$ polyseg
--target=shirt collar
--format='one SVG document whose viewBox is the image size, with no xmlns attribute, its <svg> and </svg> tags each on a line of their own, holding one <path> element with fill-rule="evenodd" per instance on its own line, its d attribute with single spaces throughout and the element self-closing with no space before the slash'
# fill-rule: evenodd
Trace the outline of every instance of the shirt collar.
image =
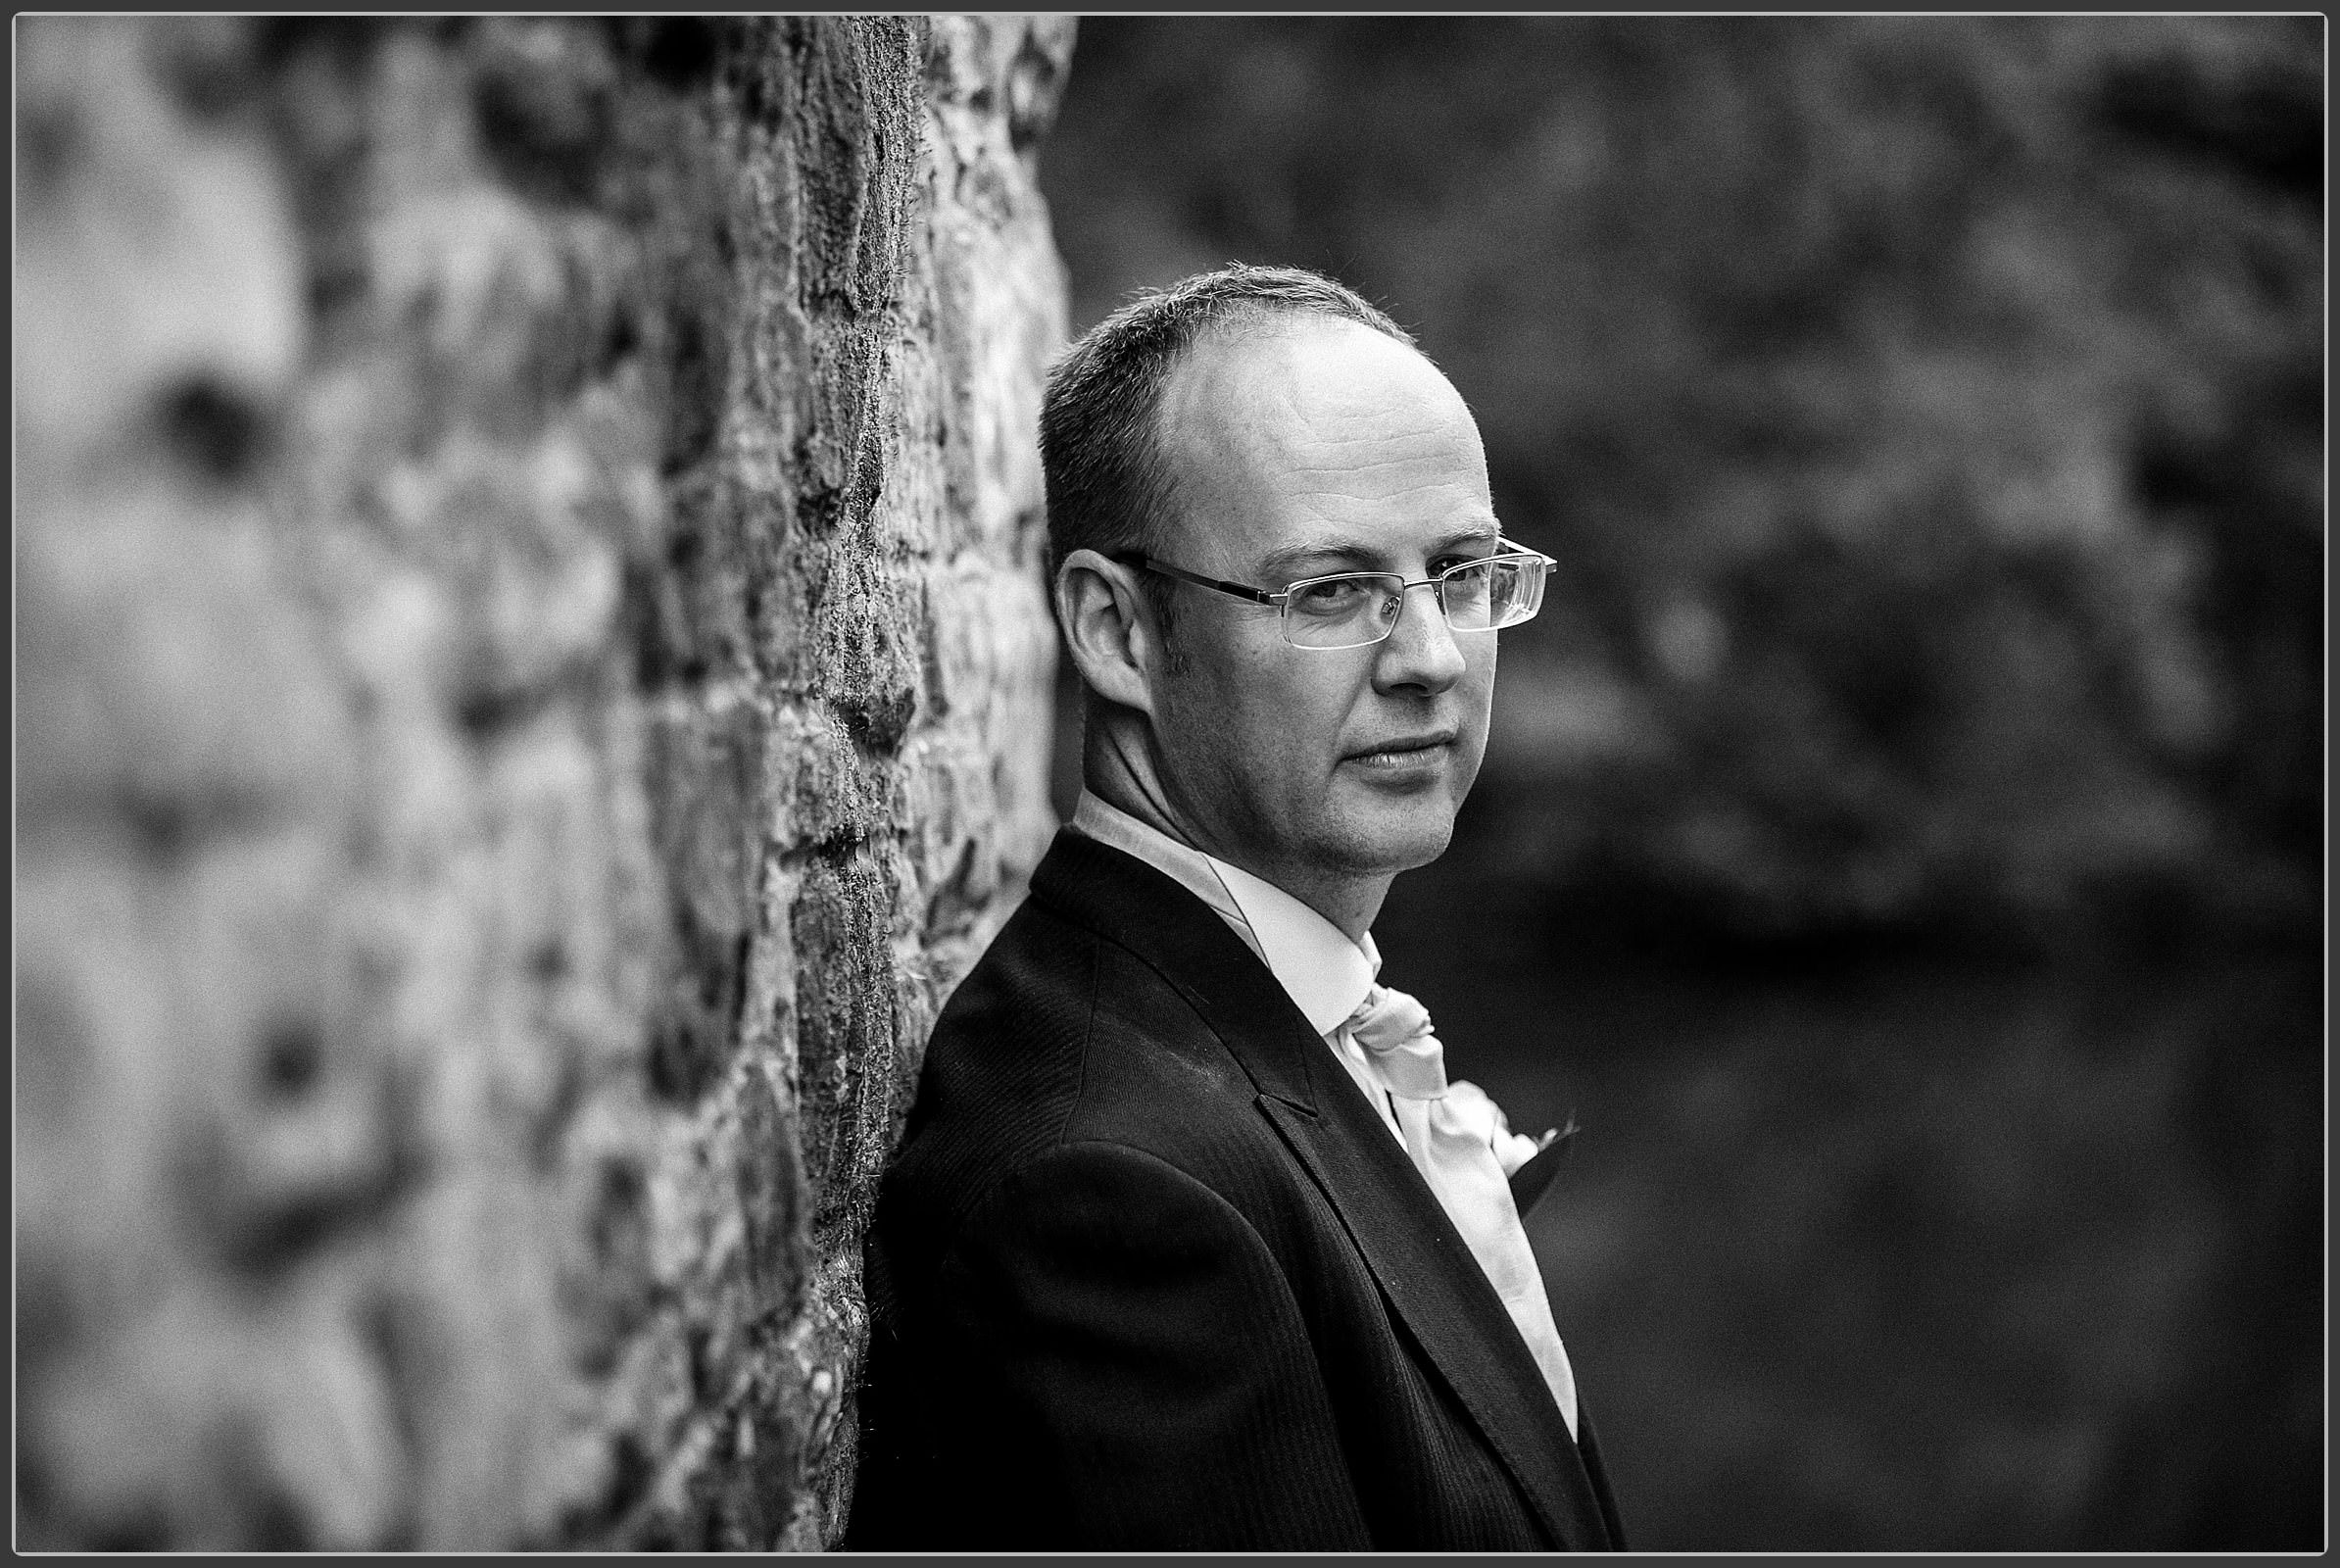
<svg viewBox="0 0 2340 1568">
<path fill-rule="evenodd" d="M 1069 824 L 1072 830 L 1115 848 L 1169 875 L 1219 914 L 1265 960 L 1265 956 L 1246 919 L 1217 873 L 1213 858 L 1176 840 L 1085 790 Z"/>
<path fill-rule="evenodd" d="M 1234 865 L 1180 843 L 1085 790 L 1070 824 L 1073 830 L 1117 848 L 1170 875 L 1228 922 L 1260 956 L 1305 1017 L 1320 1034 L 1331 1034 L 1364 1001 L 1382 962 L 1370 932 L 1355 943 L 1317 911 L 1285 891 Z"/>
<path fill-rule="evenodd" d="M 1380 956 L 1369 932 L 1355 943 L 1315 909 L 1281 889 L 1234 865 L 1206 857 L 1248 921 L 1268 966 L 1318 1033 L 1331 1034 L 1364 1002 L 1380 966 Z"/>
</svg>

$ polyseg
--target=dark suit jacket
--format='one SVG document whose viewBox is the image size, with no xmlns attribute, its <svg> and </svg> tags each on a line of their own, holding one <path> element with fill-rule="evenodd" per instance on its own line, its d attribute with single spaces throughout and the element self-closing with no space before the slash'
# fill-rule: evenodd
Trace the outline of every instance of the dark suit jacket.
<svg viewBox="0 0 2340 1568">
<path fill-rule="evenodd" d="M 1115 849 L 1064 832 L 1034 875 L 1031 895 L 947 1005 L 931 1041 L 902 1152 L 884 1183 L 866 1252 L 873 1334 L 859 1408 L 861 1459 L 847 1545 L 857 1548 L 1583 1549 L 1624 1544 L 1587 1416 L 1575 1442 L 1487 1279 L 1408 1158 L 1271 973 L 1221 918 L 1170 878 Z"/>
</svg>

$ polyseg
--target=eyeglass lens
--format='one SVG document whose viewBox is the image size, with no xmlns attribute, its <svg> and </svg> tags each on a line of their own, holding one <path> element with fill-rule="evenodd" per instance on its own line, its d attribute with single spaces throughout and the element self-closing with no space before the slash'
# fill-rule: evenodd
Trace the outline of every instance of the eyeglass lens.
<svg viewBox="0 0 2340 1568">
<path fill-rule="evenodd" d="M 1299 647 L 1332 648 L 1358 646 L 1387 638 L 1400 614 L 1405 579 L 1395 574 L 1356 573 L 1327 577 L 1295 586 L 1285 603 L 1284 625 L 1288 639 Z M 1542 593 L 1545 564 L 1537 558 L 1500 558 L 1460 567 L 1436 580 L 1434 585 L 1448 624 L 1456 630 L 1494 630 L 1528 620 L 1537 612 Z"/>
</svg>

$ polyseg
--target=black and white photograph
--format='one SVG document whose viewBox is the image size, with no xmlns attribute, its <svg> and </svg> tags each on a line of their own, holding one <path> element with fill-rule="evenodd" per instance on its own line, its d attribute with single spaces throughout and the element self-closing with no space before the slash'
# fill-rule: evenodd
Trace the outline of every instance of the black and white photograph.
<svg viewBox="0 0 2340 1568">
<path fill-rule="evenodd" d="M 17 15 L 13 41 L 13 1547 L 19 1552 L 2320 1554 L 2327 1543 L 2326 50 L 2322 13 Z"/>
</svg>

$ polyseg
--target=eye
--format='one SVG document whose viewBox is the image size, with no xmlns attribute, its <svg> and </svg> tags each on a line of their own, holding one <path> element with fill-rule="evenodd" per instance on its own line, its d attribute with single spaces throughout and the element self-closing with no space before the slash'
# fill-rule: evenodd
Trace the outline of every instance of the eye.
<svg viewBox="0 0 2340 1568">
<path fill-rule="evenodd" d="M 1351 577 L 1334 577 L 1298 585 L 1292 591 L 1292 603 L 1295 609 L 1314 614 L 1338 614 L 1356 609 L 1366 601 L 1371 588 L 1368 580 Z"/>
<path fill-rule="evenodd" d="M 1490 549 L 1467 553 L 1453 553 L 1435 558 L 1428 564 L 1429 574 L 1435 577 L 1459 567 L 1486 561 L 1494 553 Z"/>
</svg>

